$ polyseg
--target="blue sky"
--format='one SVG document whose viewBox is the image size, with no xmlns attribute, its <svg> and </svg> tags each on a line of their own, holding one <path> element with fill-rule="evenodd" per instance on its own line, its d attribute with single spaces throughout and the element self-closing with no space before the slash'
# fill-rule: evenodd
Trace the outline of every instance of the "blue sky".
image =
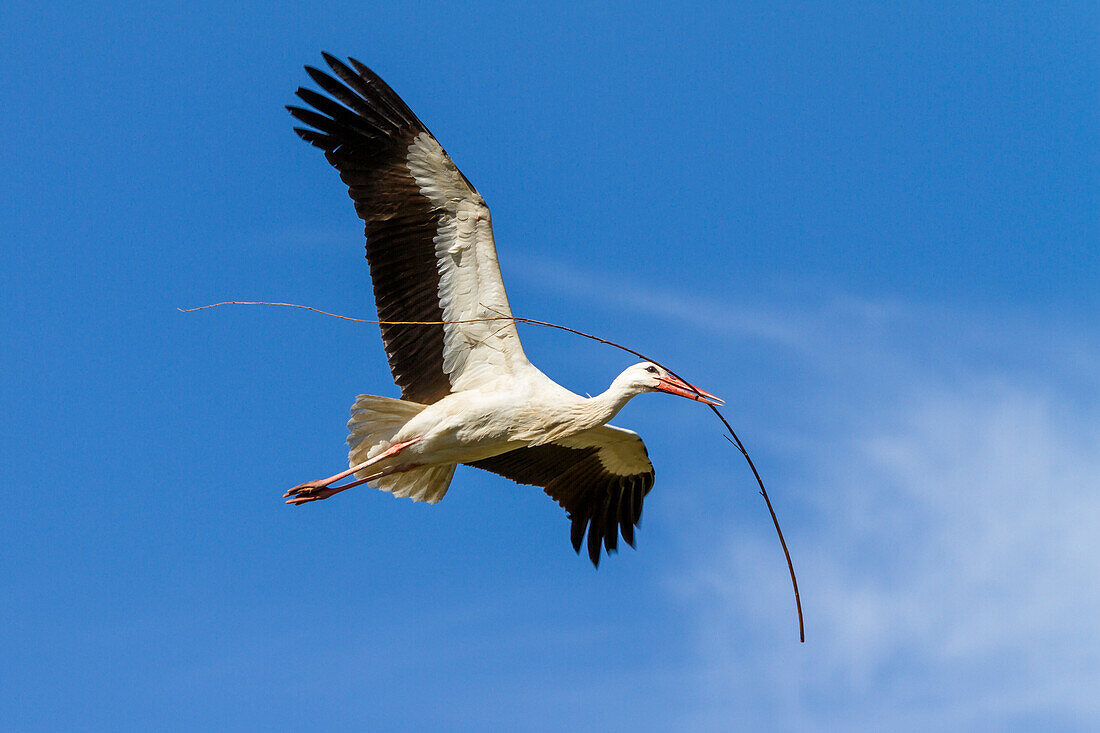
<svg viewBox="0 0 1100 733">
<path fill-rule="evenodd" d="M 0 483 L 7 497 L 0 521 L 0 728 L 11 729 L 637 730 L 1096 729 L 1100 724 L 1100 371 L 1100 201 L 1100 16 L 1094 4 L 603 4 L 579 7 L 482 3 L 164 4 L 4 5 L 0 210 L 5 226 L 0 267 Z M 341 468 L 346 412 L 358 392 L 395 395 L 375 328 L 284 309 L 223 309 L 183 315 L 175 309 L 228 299 L 293 301 L 368 319 L 374 315 L 358 220 L 334 172 L 291 132 L 284 106 L 322 50 L 355 56 L 379 71 L 422 118 L 489 202 L 514 312 L 570 325 L 632 345 L 720 395 L 768 483 L 799 571 L 808 637 L 800 646 L 783 559 L 751 476 L 706 409 L 659 395 L 634 400 L 615 421 L 642 433 L 658 471 L 637 543 L 594 569 L 570 550 L 565 515 L 540 493 L 470 469 L 460 470 L 444 502 L 429 508 L 363 488 L 299 510 L 282 505 L 285 488 Z M 562 333 L 522 329 L 528 354 L 546 372 L 577 392 L 599 392 L 631 358 Z"/>
</svg>

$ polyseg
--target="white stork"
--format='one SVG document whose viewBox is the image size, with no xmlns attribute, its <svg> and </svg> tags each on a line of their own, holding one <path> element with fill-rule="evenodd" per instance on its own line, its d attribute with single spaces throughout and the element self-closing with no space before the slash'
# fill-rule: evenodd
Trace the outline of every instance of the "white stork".
<svg viewBox="0 0 1100 733">
<path fill-rule="evenodd" d="M 525 484 L 539 486 L 569 513 L 572 545 L 578 554 L 587 528 L 590 561 L 598 566 L 601 543 L 608 553 L 616 551 L 619 532 L 632 547 L 644 497 L 654 483 L 654 470 L 638 434 L 606 424 L 634 395 L 660 390 L 715 405 L 722 401 L 649 363 L 636 364 L 623 371 L 602 394 L 589 398 L 578 396 L 548 378 L 525 358 L 499 271 L 488 206 L 433 136 L 395 92 L 367 67 L 351 58 L 348 65 L 324 53 L 335 77 L 307 65 L 308 74 L 330 97 L 301 87 L 296 95 L 313 109 L 290 106 L 289 111 L 309 128 L 294 128 L 303 139 L 321 149 L 348 188 L 359 217 L 365 222 L 366 250 L 386 354 L 402 400 L 360 394 L 351 410 L 348 471 L 294 487 L 284 495 L 292 505 L 324 499 L 363 482 L 396 495 L 435 504 L 445 495 L 458 463 L 477 467 Z M 407 322 L 443 322 L 436 325 L 411 325 Z M 334 485 L 352 475 L 352 483 Z"/>
</svg>

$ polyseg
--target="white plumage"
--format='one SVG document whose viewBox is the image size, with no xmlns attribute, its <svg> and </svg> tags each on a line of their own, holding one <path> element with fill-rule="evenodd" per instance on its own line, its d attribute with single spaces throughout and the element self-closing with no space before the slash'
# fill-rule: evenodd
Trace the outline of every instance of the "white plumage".
<svg viewBox="0 0 1100 733">
<path fill-rule="evenodd" d="M 297 95 L 313 109 L 287 108 L 310 128 L 294 128 L 302 138 L 323 150 L 344 181 L 366 230 L 367 250 L 384 345 L 402 400 L 360 394 L 349 422 L 349 469 L 326 479 L 301 484 L 287 492 L 288 503 L 299 504 L 322 499 L 362 483 L 417 501 L 437 502 L 445 495 L 457 464 L 472 465 L 542 489 L 570 513 L 572 545 L 578 552 L 587 531 L 589 557 L 598 565 L 601 547 L 614 552 L 619 534 L 631 545 L 645 495 L 653 485 L 654 472 L 641 439 L 635 433 L 605 424 L 635 395 L 649 391 L 663 391 L 714 404 L 721 401 L 647 362 L 629 367 L 601 394 L 587 399 L 562 388 L 531 364 L 524 355 L 500 274 L 488 206 L 424 125 L 379 77 L 352 58 L 350 66 L 326 54 L 325 59 L 337 77 L 307 66 L 309 76 L 331 96 L 300 88 Z M 352 475 L 352 483 L 334 485 Z"/>
</svg>

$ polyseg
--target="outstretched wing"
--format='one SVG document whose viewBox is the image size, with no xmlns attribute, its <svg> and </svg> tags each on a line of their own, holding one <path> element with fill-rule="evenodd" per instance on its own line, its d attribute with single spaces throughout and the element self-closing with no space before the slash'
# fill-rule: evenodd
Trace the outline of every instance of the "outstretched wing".
<svg viewBox="0 0 1100 733">
<path fill-rule="evenodd" d="M 619 532 L 628 544 L 634 546 L 634 528 L 639 521 L 645 496 L 653 486 L 655 473 L 642 439 L 632 431 L 605 425 L 550 443 L 517 449 L 468 464 L 503 476 L 519 483 L 538 486 L 566 510 L 571 521 L 571 541 L 578 554 L 587 528 L 589 557 L 595 566 L 599 564 L 601 542 L 608 554 L 617 550 Z"/>
<path fill-rule="evenodd" d="M 394 91 L 368 68 L 351 58 L 348 65 L 325 53 L 324 57 L 336 77 L 307 65 L 306 72 L 329 96 L 300 87 L 296 95 L 313 109 L 290 106 L 288 111 L 310 128 L 294 128 L 303 139 L 322 150 L 348 187 L 358 215 L 365 222 L 366 254 L 370 266 L 379 320 L 394 322 L 448 321 L 447 325 L 381 324 L 382 337 L 392 373 L 406 400 L 429 404 L 454 391 L 472 388 L 529 367 L 512 320 L 477 320 L 512 317 L 500 274 L 487 205 L 432 135 Z"/>
</svg>

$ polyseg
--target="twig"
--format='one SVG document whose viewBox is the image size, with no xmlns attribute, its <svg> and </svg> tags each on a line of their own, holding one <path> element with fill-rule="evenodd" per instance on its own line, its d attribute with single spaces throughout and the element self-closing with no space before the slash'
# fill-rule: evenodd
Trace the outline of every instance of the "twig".
<svg viewBox="0 0 1100 733">
<path fill-rule="evenodd" d="M 699 391 L 670 368 L 650 357 L 623 345 L 579 330 L 546 321 L 503 315 L 491 317 L 445 321 L 384 321 L 349 317 L 298 304 L 254 301 L 227 301 L 186 309 L 176 309 L 185 313 L 227 305 L 271 305 L 298 308 L 349 321 L 382 325 L 442 325 L 485 322 L 504 320 L 565 331 L 619 349 L 663 368 L 670 374 L 682 380 L 698 394 L 703 396 Z M 726 438 L 745 458 L 757 482 L 776 530 L 787 563 L 795 597 L 799 628 L 800 642 L 805 643 L 803 615 L 795 571 L 789 551 L 777 517 L 759 472 L 740 439 L 729 423 L 714 405 L 705 403 L 723 424 L 729 434 Z"/>
</svg>

